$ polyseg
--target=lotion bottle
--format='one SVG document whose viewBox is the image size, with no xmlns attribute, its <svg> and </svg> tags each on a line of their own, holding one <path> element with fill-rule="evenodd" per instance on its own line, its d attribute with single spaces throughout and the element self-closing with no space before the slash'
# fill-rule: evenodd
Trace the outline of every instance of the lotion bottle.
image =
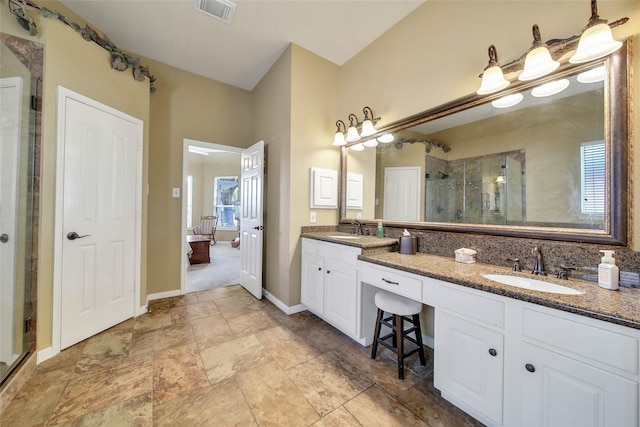
<svg viewBox="0 0 640 427">
<path fill-rule="evenodd" d="M 378 221 L 377 230 L 377 237 L 379 238 L 383 238 L 384 236 L 384 231 L 383 227 L 382 222 L 381 220 Z"/>
<path fill-rule="evenodd" d="M 601 258 L 601 262 L 598 267 L 598 285 L 604 289 L 617 290 L 619 285 L 619 269 L 616 265 L 613 256 L 614 251 L 610 250 L 599 250 L 605 255 Z"/>
</svg>

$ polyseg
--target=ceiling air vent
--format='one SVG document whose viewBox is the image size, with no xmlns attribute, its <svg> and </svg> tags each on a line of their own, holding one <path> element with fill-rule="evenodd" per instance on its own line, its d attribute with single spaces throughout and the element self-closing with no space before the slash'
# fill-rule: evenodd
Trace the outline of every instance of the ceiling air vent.
<svg viewBox="0 0 640 427">
<path fill-rule="evenodd" d="M 195 0 L 195 9 L 214 17 L 228 24 L 231 22 L 237 4 L 227 0 Z"/>
</svg>

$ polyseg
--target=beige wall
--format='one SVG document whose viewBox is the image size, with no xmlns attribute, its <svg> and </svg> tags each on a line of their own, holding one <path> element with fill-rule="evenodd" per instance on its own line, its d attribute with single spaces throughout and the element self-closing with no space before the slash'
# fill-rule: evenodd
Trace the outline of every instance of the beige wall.
<svg viewBox="0 0 640 427">
<path fill-rule="evenodd" d="M 488 62 L 487 49 L 490 44 L 496 44 L 500 62 L 506 63 L 522 55 L 531 44 L 531 26 L 536 23 L 540 26 L 543 40 L 566 37 L 580 32 L 589 18 L 589 2 L 514 1 L 510 2 L 470 1 L 440 2 L 425 3 L 344 65 L 340 69 L 341 118 L 368 105 L 382 118 L 380 126 L 474 92 L 480 84 L 479 75 Z M 612 21 L 628 15 L 630 22 L 614 29 L 614 36 L 619 39 L 640 34 L 640 1 L 602 1 L 597 4 L 600 17 Z M 640 194 L 640 168 L 634 168 L 633 195 L 637 199 Z M 640 39 L 633 45 L 634 69 L 640 68 Z M 635 99 L 639 99 L 640 89 L 637 73 L 633 82 Z M 640 128 L 640 110 L 636 109 L 632 121 L 635 128 Z M 637 220 L 633 224 L 634 235 L 640 234 L 640 224 Z M 634 164 L 640 157 L 640 152 L 635 150 Z M 635 243 L 633 249 L 640 250 L 640 244 Z M 633 143 L 637 143 L 639 137 L 636 133 Z"/>
<path fill-rule="evenodd" d="M 264 287 L 285 304 L 289 305 L 289 265 L 288 246 L 290 231 L 289 225 L 290 177 L 290 169 L 289 165 L 291 136 L 291 73 L 292 47 L 290 46 L 276 62 L 254 89 L 253 95 L 254 126 L 253 130 L 254 140 L 264 140 L 266 165 L 264 186 L 265 190 L 264 204 L 265 216 L 263 278 Z"/>
<path fill-rule="evenodd" d="M 286 305 L 293 306 L 300 303 L 300 226 L 309 225 L 309 170 L 311 166 L 338 169 L 340 152 L 331 146 L 334 131 L 325 124 L 336 120 L 338 105 L 338 67 L 297 45 L 291 45 L 256 87 L 254 91 L 254 138 L 265 140 L 267 156 L 266 190 L 265 265 L 265 288 Z M 335 224 L 338 218 L 336 209 L 323 210 L 314 209 L 317 215 L 316 225 Z"/>
<path fill-rule="evenodd" d="M 291 233 L 289 237 L 289 272 L 290 278 L 289 305 L 300 304 L 301 251 L 300 234 L 301 226 L 309 225 L 310 207 L 309 195 L 310 183 L 310 167 L 316 167 L 339 170 L 339 151 L 331 145 L 335 131 L 330 124 L 335 121 L 338 110 L 338 79 L 339 68 L 334 64 L 296 45 L 293 45 L 292 73 L 291 150 L 290 226 Z M 313 209 L 317 217 L 316 225 L 325 225 L 336 224 L 339 219 L 337 209 Z"/>
<path fill-rule="evenodd" d="M 184 245 L 181 241 L 182 225 L 182 198 L 172 198 L 171 192 L 174 187 L 183 188 L 182 154 L 184 138 L 237 147 L 248 147 L 253 143 L 252 130 L 252 96 L 250 92 L 234 87 L 148 59 L 143 60 L 157 79 L 155 85 L 157 90 L 150 98 L 151 122 L 149 156 L 149 228 L 155 231 L 149 234 L 147 243 L 149 261 L 148 270 L 148 294 L 180 290 L 181 255 Z"/>
</svg>

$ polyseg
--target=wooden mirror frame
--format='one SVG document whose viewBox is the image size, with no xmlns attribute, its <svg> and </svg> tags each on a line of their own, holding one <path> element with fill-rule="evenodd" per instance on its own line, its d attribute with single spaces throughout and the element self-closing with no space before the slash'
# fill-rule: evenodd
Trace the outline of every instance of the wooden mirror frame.
<svg viewBox="0 0 640 427">
<path fill-rule="evenodd" d="M 530 82 L 522 82 L 515 80 L 508 89 L 486 96 L 472 94 L 394 122 L 380 128 L 373 138 L 404 129 L 483 104 L 513 93 L 523 91 L 555 79 L 579 72 L 600 63 L 607 63 L 607 77 L 604 82 L 605 92 L 605 139 L 607 150 L 606 171 L 609 178 L 607 185 L 607 214 L 604 231 L 546 227 L 493 225 L 425 222 L 407 222 L 382 220 L 386 226 L 419 230 L 424 230 L 480 234 L 561 241 L 628 246 L 630 241 L 629 219 L 630 215 L 630 156 L 630 149 L 632 137 L 630 94 L 631 90 L 631 39 L 626 39 L 619 50 L 606 58 L 577 65 L 564 62 L 556 72 L 546 77 Z M 346 217 L 346 185 L 348 147 L 358 143 L 354 142 L 341 147 L 340 160 L 340 187 L 339 210 L 340 224 L 349 224 L 353 219 Z M 358 219 L 365 224 L 374 224 L 378 220 L 370 219 Z"/>
</svg>

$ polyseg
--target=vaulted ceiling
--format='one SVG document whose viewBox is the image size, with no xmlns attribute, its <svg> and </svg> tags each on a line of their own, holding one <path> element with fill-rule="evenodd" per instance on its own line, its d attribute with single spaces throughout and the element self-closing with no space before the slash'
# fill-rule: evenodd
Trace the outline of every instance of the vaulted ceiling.
<svg viewBox="0 0 640 427">
<path fill-rule="evenodd" d="M 237 6 L 229 24 L 194 9 L 194 0 L 61 0 L 61 2 L 105 33 L 119 48 L 222 82 L 251 91 L 288 46 L 292 42 L 338 65 L 342 65 L 420 5 L 424 0 L 301 0 L 286 1 L 264 0 L 234 0 Z"/>
</svg>

